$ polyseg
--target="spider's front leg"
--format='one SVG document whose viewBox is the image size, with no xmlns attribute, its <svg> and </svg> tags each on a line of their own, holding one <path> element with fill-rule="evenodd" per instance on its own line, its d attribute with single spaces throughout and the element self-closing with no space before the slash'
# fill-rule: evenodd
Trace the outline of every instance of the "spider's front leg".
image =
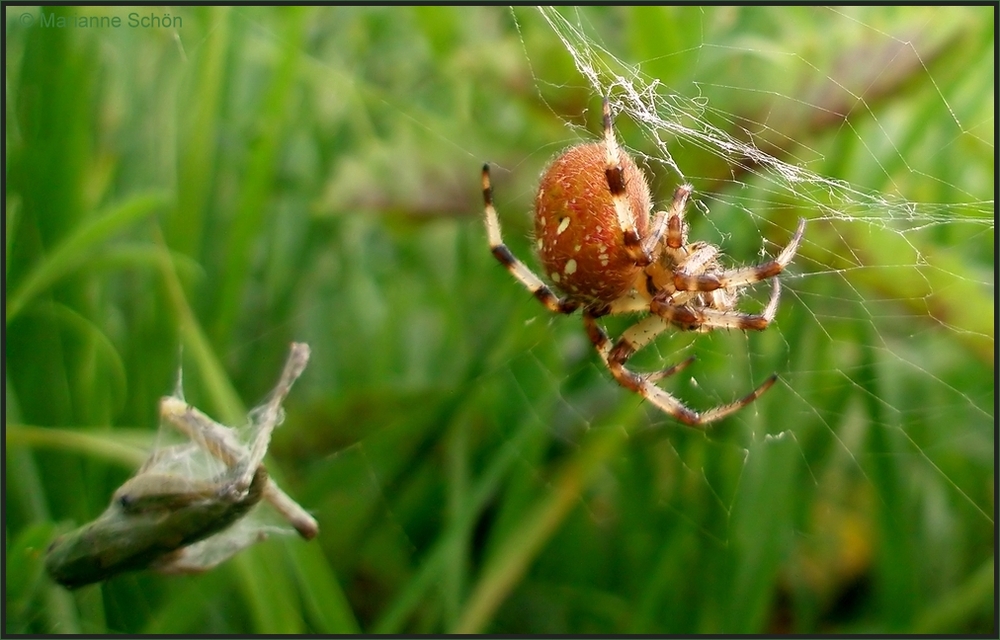
<svg viewBox="0 0 1000 640">
<path fill-rule="evenodd" d="M 614 347 L 604 329 L 598 325 L 595 315 L 585 310 L 583 316 L 587 333 L 606 366 L 619 384 L 645 398 L 662 411 L 691 426 L 702 426 L 722 419 L 751 403 L 773 385 L 778 376 L 773 375 L 751 393 L 736 401 L 701 412 L 694 411 L 653 382 L 678 372 L 694 361 L 693 356 L 665 370 L 644 376 L 625 368 L 624 364 L 636 350 L 636 345 L 643 346 L 665 328 L 666 324 L 661 328 L 646 325 L 647 333 L 636 332 L 636 327 L 654 322 L 648 317 L 627 331 Z"/>
<path fill-rule="evenodd" d="M 612 199 L 625 250 L 633 261 L 640 266 L 646 266 L 653 261 L 650 249 L 641 239 L 634 213 L 631 209 L 627 194 L 625 172 L 621 162 L 620 151 L 613 130 L 609 99 L 605 97 L 602 104 L 602 115 L 605 155 L 605 177 Z"/>
<path fill-rule="evenodd" d="M 705 332 L 718 328 L 761 331 L 767 328 L 775 317 L 780 296 L 780 280 L 774 277 L 771 298 L 761 314 L 750 314 L 724 308 L 716 308 L 708 306 L 689 304 L 691 292 L 678 291 L 668 294 L 658 294 L 649 302 L 649 310 L 660 318 L 684 330 Z M 705 295 L 719 295 L 717 291 Z"/>
<path fill-rule="evenodd" d="M 675 273 L 674 284 L 677 290 L 706 292 L 722 288 L 742 287 L 774 277 L 781 273 L 794 257 L 802 240 L 805 228 L 805 218 L 800 218 L 796 231 L 791 240 L 773 260 L 762 264 L 734 269 L 718 273 L 698 273 L 697 265 L 682 265 Z M 712 256 L 708 256 L 701 263 L 707 262 Z M 717 250 L 714 246 L 708 250 Z"/>
<path fill-rule="evenodd" d="M 489 167 L 488 163 L 483 165 L 482 174 L 482 188 L 485 207 L 485 222 L 491 251 L 496 259 L 544 305 L 553 312 L 567 314 L 574 312 L 580 305 L 567 298 L 561 298 L 554 294 L 552 290 L 521 261 L 517 259 L 503 242 L 498 216 L 493 203 Z"/>
</svg>

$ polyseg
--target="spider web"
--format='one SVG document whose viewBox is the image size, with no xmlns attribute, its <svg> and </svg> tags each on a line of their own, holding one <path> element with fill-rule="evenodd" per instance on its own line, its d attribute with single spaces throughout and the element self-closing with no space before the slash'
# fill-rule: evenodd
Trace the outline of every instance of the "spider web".
<svg viewBox="0 0 1000 640">
<path fill-rule="evenodd" d="M 538 93 L 545 102 L 561 91 L 585 91 L 596 110 L 601 95 L 610 95 L 620 141 L 654 176 L 653 189 L 659 203 L 682 181 L 695 185 L 695 202 L 688 208 L 693 238 L 718 244 L 733 264 L 751 264 L 775 255 L 788 241 L 800 216 L 809 220 L 801 250 L 782 278 L 782 301 L 776 324 L 763 333 L 666 334 L 632 359 L 636 370 L 653 370 L 696 354 L 698 363 L 660 384 L 697 410 L 734 400 L 777 371 L 780 381 L 767 395 L 710 431 L 687 430 L 616 385 L 597 361 L 576 317 L 552 317 L 511 281 L 499 299 L 527 315 L 523 350 L 486 365 L 476 382 L 500 396 L 490 414 L 497 425 L 518 425 L 555 441 L 555 450 L 580 451 L 589 435 L 629 428 L 630 455 L 644 449 L 666 496 L 660 507 L 721 548 L 734 543 L 732 521 L 760 469 L 786 457 L 803 464 L 814 492 L 824 494 L 833 474 L 854 475 L 862 488 L 879 485 L 870 475 L 880 456 L 907 460 L 907 480 L 946 486 L 947 497 L 992 526 L 992 495 L 979 487 L 980 476 L 955 474 L 954 456 L 969 456 L 980 464 L 993 446 L 993 380 L 984 380 L 974 393 L 953 381 L 964 367 L 993 368 L 992 272 L 994 217 L 993 167 L 970 167 L 967 176 L 941 173 L 939 160 L 955 145 L 974 145 L 993 156 L 993 109 L 970 110 L 952 86 L 946 93 L 930 63 L 947 43 L 932 38 L 931 20 L 889 31 L 845 10 L 814 9 L 865 34 L 874 56 L 862 76 L 850 76 L 835 63 L 754 40 L 739 46 L 715 44 L 714 25 L 700 23 L 700 41 L 692 48 L 662 55 L 705 67 L 733 60 L 762 65 L 778 77 L 805 79 L 807 92 L 777 82 L 773 88 L 741 84 L 668 86 L 645 71 L 662 60 L 625 61 L 609 51 L 581 11 L 544 8 L 537 10 L 570 57 L 581 80 L 542 77 L 520 11 L 512 12 Z M 327 462 L 366 475 L 364 490 L 378 496 L 391 526 L 382 535 L 403 540 L 422 568 L 432 555 L 394 507 L 402 490 L 378 459 L 385 434 L 363 436 Z M 929 140 L 903 140 L 897 114 L 875 103 L 899 88 L 898 76 L 932 89 L 941 119 L 929 124 Z M 515 426 L 503 426 L 496 452 L 513 450 L 515 483 L 544 488 L 549 459 Z M 399 114 L 479 162 L 488 155 L 456 138 L 445 122 L 419 116 L 403 102 L 393 104 Z M 825 147 L 797 145 L 795 126 L 826 126 L 837 122 Z M 502 222 L 530 208 L 531 193 L 497 196 Z M 670 494 L 677 482 L 698 485 L 712 515 Z M 857 170 L 837 173 L 827 160 L 845 143 Z M 573 140 L 598 139 L 592 123 L 565 122 Z M 817 439 L 831 441 L 838 464 L 819 464 L 815 451 Z M 410 344 L 435 340 L 424 317 L 411 326 Z M 534 269 L 525 241 L 507 232 L 504 240 Z M 596 499 L 577 502 L 596 523 L 607 517 Z M 767 287 L 759 287 L 740 305 L 747 309 L 767 302 Z M 872 430 L 889 432 L 891 442 L 879 450 L 870 444 Z M 395 382 L 419 388 L 420 373 L 414 368 Z M 743 104 L 768 104 L 766 112 L 731 110 Z M 628 325 L 625 318 L 606 323 L 613 336 Z M 545 146 L 538 155 L 552 155 L 558 148 Z M 590 491 L 612 491 L 599 481 Z M 375 286 L 346 303 L 369 297 Z"/>
<path fill-rule="evenodd" d="M 610 95 L 620 142 L 653 177 L 654 200 L 661 206 L 677 184 L 690 181 L 696 190 L 688 211 L 692 239 L 717 243 L 734 266 L 764 261 L 787 243 L 800 216 L 808 221 L 801 250 L 782 278 L 782 299 L 776 323 L 763 333 L 666 334 L 637 355 L 629 366 L 648 371 L 697 355 L 696 364 L 659 384 L 697 410 L 734 400 L 777 371 L 780 382 L 759 400 L 709 431 L 689 430 L 616 385 L 597 359 L 576 317 L 552 317 L 508 278 L 498 277 L 506 289 L 489 291 L 489 307 L 527 314 L 522 350 L 482 364 L 472 392 L 493 396 L 488 421 L 500 427 L 487 435 L 447 435 L 464 446 L 474 437 L 493 445 L 491 457 L 467 475 L 477 480 L 508 455 L 515 489 L 546 489 L 551 458 L 580 449 L 587 437 L 628 427 L 629 465 L 643 452 L 664 497 L 686 482 L 698 486 L 716 519 L 671 496 L 659 506 L 719 547 L 733 544 L 731 520 L 757 469 L 782 457 L 802 461 L 813 489 L 826 486 L 831 467 L 815 463 L 816 433 L 832 443 L 841 471 L 869 487 L 873 457 L 904 458 L 917 485 L 944 485 L 948 500 L 963 503 L 981 520 L 993 524 L 993 497 L 976 474 L 957 474 L 954 458 L 961 455 L 982 466 L 994 443 L 994 378 L 972 388 L 955 382 L 961 369 L 992 370 L 994 345 L 993 306 L 994 170 L 992 165 L 942 169 L 940 159 L 965 144 L 993 157 L 994 108 L 971 109 L 961 89 L 933 67 L 941 51 L 952 44 L 929 12 L 921 23 L 875 24 L 859 9 L 809 9 L 845 28 L 864 33 L 865 60 L 825 60 L 807 49 L 781 50 L 762 39 L 733 40 L 720 34 L 727 18 L 722 12 L 683 28 L 697 32 L 696 44 L 627 60 L 604 43 L 585 10 L 540 8 L 542 20 L 570 57 L 579 79 L 544 76 L 526 27 L 528 9 L 511 12 L 522 39 L 523 59 L 544 102 L 561 91 L 587 93 L 592 111 L 599 111 L 599 96 Z M 324 526 L 323 544 L 355 551 L 367 541 L 350 536 L 369 531 L 411 554 L 415 573 L 431 561 L 433 536 L 412 525 L 406 494 L 427 478 L 407 476 L 385 461 L 400 443 L 428 457 L 436 454 L 426 442 L 396 437 L 411 426 L 399 416 L 437 402 L 423 391 L 457 372 L 435 369 L 434 358 L 455 348 L 441 335 L 440 314 L 425 306 L 391 306 L 401 300 L 443 299 L 453 306 L 470 305 L 453 292 L 458 278 L 435 282 L 436 272 L 460 271 L 460 259 L 445 252 L 420 257 L 430 266 L 420 273 L 378 272 L 400 250 L 388 240 L 383 223 L 344 216 L 342 242 L 319 256 L 317 274 L 301 287 L 309 308 L 294 336 L 336 356 L 334 368 L 312 367 L 298 395 L 319 397 L 361 387 L 373 395 L 357 422 L 380 430 L 361 431 L 349 406 L 323 435 L 299 432 L 296 438 L 333 437 L 302 458 L 313 475 L 311 490 L 295 497 L 336 526 Z M 353 104 L 341 95 L 363 81 L 344 71 L 346 67 L 309 49 L 310 74 L 341 93 L 317 100 L 330 121 L 367 101 L 389 107 L 395 121 L 365 125 L 418 130 L 458 150 L 473 169 L 490 155 L 456 135 L 447 122 L 412 106 L 405 95 L 358 90 Z M 728 83 L 670 86 L 654 71 L 675 61 L 689 66 L 744 65 L 763 67 L 775 85 L 752 86 L 730 73 Z M 912 140 L 901 134 L 900 115 L 880 102 L 903 86 L 902 78 L 936 96 L 926 139 Z M 384 198 L 399 164 L 414 164 L 380 148 L 378 183 L 359 179 L 360 164 L 376 164 L 370 156 L 340 164 L 325 199 L 346 201 L 344 185 L 354 181 L 366 197 Z M 245 8 L 236 12 L 274 52 L 286 48 L 282 35 Z M 530 207 L 531 193 L 496 195 L 503 223 Z M 570 135 L 561 143 L 598 139 L 599 132 L 551 107 L 553 120 L 564 118 Z M 598 498 L 576 501 L 596 523 L 608 518 L 600 497 L 613 482 L 598 482 Z M 844 173 L 828 163 L 838 144 L 849 146 L 853 169 Z M 832 131 L 824 147 L 796 143 L 814 125 Z M 329 554 L 340 575 L 356 575 L 358 557 Z M 895 437 L 886 450 L 873 452 L 866 442 L 874 428 Z M 765 285 L 751 292 L 739 306 L 754 311 L 767 302 Z M 423 183 L 404 185 L 419 199 L 449 191 Z M 505 238 L 533 269 L 526 242 L 507 231 Z M 356 516 L 349 507 L 366 499 L 383 511 Z M 478 219 L 469 225 L 487 255 L 477 211 L 462 211 Z M 494 351 L 486 344 L 454 360 L 473 360 Z M 614 337 L 629 324 L 616 317 L 605 324 Z M 413 207 L 446 209 L 439 200 L 420 201 Z M 190 56 L 205 42 L 184 41 Z M 439 230 L 437 239 L 446 246 L 452 231 Z M 493 515 L 498 531 L 505 525 L 503 511 Z M 270 326 L 253 337 L 269 339 Z M 383 604 L 399 594 L 379 594 Z M 483 418 L 464 421 L 481 428 Z"/>
<path fill-rule="evenodd" d="M 806 317 L 800 324 L 835 354 L 856 354 L 865 340 L 884 386 L 867 384 L 865 366 L 857 357 L 834 358 L 843 363 L 831 370 L 815 370 L 807 359 L 797 357 L 779 322 L 767 330 L 781 337 L 786 358 L 780 365 L 781 385 L 770 393 L 781 394 L 788 427 L 767 427 L 766 432 L 795 439 L 798 424 L 814 420 L 823 426 L 861 470 L 861 444 L 840 431 L 846 414 L 858 407 L 851 402 L 834 413 L 816 406 L 808 393 L 818 384 L 849 387 L 879 406 L 882 423 L 909 443 L 908 452 L 992 523 L 992 504 L 977 502 L 970 491 L 938 466 L 929 448 L 947 447 L 945 432 L 931 445 L 910 434 L 918 421 L 944 426 L 958 418 L 992 445 L 993 384 L 974 397 L 954 387 L 940 370 L 960 366 L 965 357 L 993 362 L 993 319 L 991 307 L 979 306 L 977 315 L 948 312 L 947 304 L 975 303 L 958 292 L 973 291 L 981 304 L 993 295 L 994 282 L 989 263 L 994 226 L 993 182 L 974 192 L 964 183 L 953 183 L 907 141 L 895 140 L 896 116 L 869 105 L 893 89 L 894 77 L 908 73 L 932 88 L 946 117 L 929 125 L 940 132 L 929 155 L 932 160 L 956 144 L 976 144 L 992 155 L 993 119 L 967 122 L 940 86 L 928 63 L 945 44 L 930 37 L 932 15 L 889 33 L 847 10 L 815 9 L 840 25 L 863 31 L 874 58 L 864 74 L 824 70 L 805 53 L 777 50 L 760 39 L 740 48 L 713 44 L 713 25 L 700 24 L 702 42 L 692 49 L 663 55 L 710 68 L 721 57 L 749 65 L 762 60 L 780 74 L 808 78 L 808 95 L 790 95 L 762 86 L 692 84 L 679 93 L 642 70 L 659 59 L 630 64 L 601 46 L 592 26 L 578 13 L 542 7 L 543 18 L 563 44 L 578 72 L 595 95 L 610 95 L 619 129 L 623 120 L 633 121 L 644 138 L 642 157 L 649 168 L 662 169 L 671 184 L 693 182 L 699 206 L 688 209 L 693 227 L 726 250 L 737 239 L 723 226 L 736 215 L 745 217 L 765 240 L 758 253 L 730 259 L 748 263 L 775 255 L 790 237 L 797 215 L 808 219 L 803 246 L 790 269 L 782 275 L 782 306 Z M 881 191 L 824 175 L 826 150 L 801 147 L 783 126 L 794 120 L 810 122 L 837 121 L 834 136 L 847 139 L 861 160 L 884 180 Z M 741 379 L 760 380 L 767 371 L 754 363 L 754 337 L 698 336 L 699 351 L 724 352 L 735 345 L 744 352 L 737 365 L 752 371 Z M 685 173 L 685 154 L 706 153 L 730 169 L 726 179 Z M 952 203 L 923 202 L 906 197 L 925 183 L 954 190 L 962 199 Z M 656 361 L 670 363 L 685 358 L 692 341 L 673 337 L 658 341 Z M 947 251 L 935 240 L 942 234 L 953 236 L 983 252 L 972 270 L 960 262 L 964 250 Z M 724 109 L 730 104 L 754 103 L 762 95 L 771 102 L 771 111 L 758 120 Z M 662 385 L 684 397 L 699 382 L 687 370 Z M 939 352 L 948 341 L 964 346 L 966 353 L 946 355 Z M 908 383 L 930 390 L 926 395 L 898 394 Z M 728 512 L 727 492 L 715 492 Z M 724 402 L 734 396 L 719 392 L 714 402 Z M 559 86 L 537 77 L 539 87 Z M 732 102 L 720 102 L 709 96 L 731 97 Z M 750 439 L 759 441 L 766 435 L 756 432 Z"/>
</svg>

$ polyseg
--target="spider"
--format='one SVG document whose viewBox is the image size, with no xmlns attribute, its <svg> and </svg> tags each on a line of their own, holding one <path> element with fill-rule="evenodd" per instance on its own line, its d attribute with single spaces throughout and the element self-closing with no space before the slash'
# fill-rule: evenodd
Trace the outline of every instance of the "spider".
<svg viewBox="0 0 1000 640">
<path fill-rule="evenodd" d="M 619 147 L 613 131 L 609 99 L 603 99 L 603 141 L 576 145 L 557 156 L 542 175 L 535 201 L 535 242 L 537 253 L 552 288 L 515 256 L 503 242 L 498 216 L 494 207 L 488 162 L 482 168 L 482 184 L 488 240 L 494 257 L 550 311 L 566 315 L 581 309 L 588 337 L 616 381 L 689 426 L 705 425 L 728 416 L 761 396 L 777 379 L 776 373 L 740 400 L 697 412 L 654 383 L 686 368 L 694 357 L 657 372 L 641 374 L 625 368 L 629 358 L 668 328 L 704 332 L 716 329 L 765 330 L 776 314 L 780 292 L 778 274 L 792 261 L 804 233 L 805 219 L 801 219 L 789 244 L 772 260 L 759 265 L 726 269 L 720 263 L 720 248 L 706 242 L 689 242 L 684 208 L 694 188 L 686 183 L 675 190 L 669 209 L 653 214 L 648 183 L 630 155 Z M 768 303 L 760 314 L 744 313 L 735 307 L 743 287 L 771 278 L 774 286 Z M 604 315 L 647 312 L 614 343 L 596 320 Z"/>
</svg>

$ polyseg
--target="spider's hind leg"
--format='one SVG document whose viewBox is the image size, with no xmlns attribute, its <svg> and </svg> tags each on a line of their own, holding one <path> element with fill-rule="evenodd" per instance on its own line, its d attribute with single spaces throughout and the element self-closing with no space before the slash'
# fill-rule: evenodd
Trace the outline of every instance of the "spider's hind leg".
<svg viewBox="0 0 1000 640">
<path fill-rule="evenodd" d="M 774 374 L 749 394 L 736 401 L 701 412 L 694 411 L 653 382 L 678 372 L 694 361 L 693 357 L 666 369 L 649 375 L 642 375 L 625 368 L 624 364 L 635 351 L 634 346 L 647 344 L 658 331 L 651 336 L 645 333 L 640 340 L 635 332 L 630 339 L 625 338 L 636 326 L 628 330 L 614 346 L 604 329 L 598 325 L 595 316 L 585 310 L 583 316 L 587 333 L 606 366 L 619 384 L 645 398 L 662 411 L 691 426 L 702 426 L 719 420 L 745 407 L 763 394 L 778 378 Z M 636 325 L 647 324 L 648 318 Z"/>
</svg>

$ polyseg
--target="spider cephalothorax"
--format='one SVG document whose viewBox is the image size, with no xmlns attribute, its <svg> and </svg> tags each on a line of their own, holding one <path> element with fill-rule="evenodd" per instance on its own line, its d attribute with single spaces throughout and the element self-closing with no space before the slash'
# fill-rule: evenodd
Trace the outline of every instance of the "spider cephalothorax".
<svg viewBox="0 0 1000 640">
<path fill-rule="evenodd" d="M 488 163 L 481 170 L 488 238 L 494 256 L 552 312 L 571 313 L 581 308 L 588 335 L 615 380 L 688 425 L 701 425 L 721 419 L 755 400 L 776 381 L 775 374 L 744 398 L 700 413 L 692 410 L 654 383 L 685 368 L 693 358 L 656 373 L 638 374 L 625 368 L 626 360 L 667 328 L 705 332 L 717 328 L 764 330 L 777 312 L 780 288 L 777 276 L 793 259 L 803 235 L 805 220 L 800 220 L 793 238 L 774 260 L 755 266 L 726 269 L 719 264 L 719 247 L 703 242 L 688 243 L 684 210 L 693 188 L 686 184 L 676 189 L 669 209 L 651 216 L 652 206 L 648 183 L 632 158 L 619 148 L 613 132 L 609 101 L 603 100 L 604 142 L 575 145 L 557 157 L 544 172 L 535 201 L 535 235 L 537 252 L 546 276 L 563 296 L 559 296 L 503 245 L 497 214 L 493 205 Z M 747 314 L 735 308 L 740 288 L 773 277 L 774 285 L 770 300 L 761 314 Z M 595 319 L 610 314 L 642 312 L 650 314 L 629 328 L 614 344 Z"/>
</svg>

